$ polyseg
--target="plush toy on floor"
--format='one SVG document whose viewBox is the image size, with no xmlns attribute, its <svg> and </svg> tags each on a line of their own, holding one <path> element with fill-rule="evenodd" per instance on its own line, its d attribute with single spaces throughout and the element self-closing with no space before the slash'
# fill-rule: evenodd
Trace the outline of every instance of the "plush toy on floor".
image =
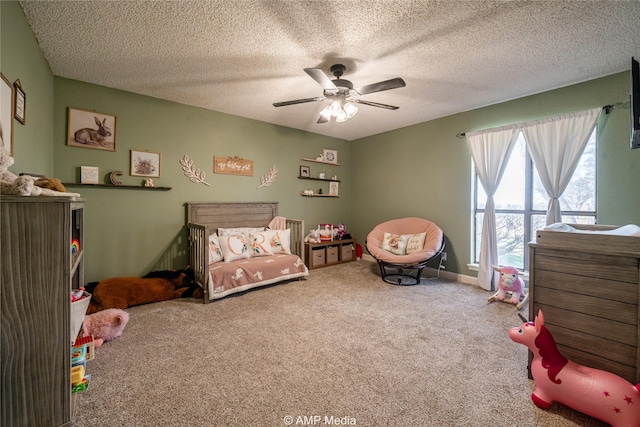
<svg viewBox="0 0 640 427">
<path fill-rule="evenodd" d="M 509 330 L 509 336 L 512 341 L 527 346 L 532 353 L 531 371 L 536 387 L 531 396 L 535 405 L 546 410 L 555 401 L 610 424 L 614 427 L 640 426 L 640 384 L 635 385 L 612 373 L 579 365 L 562 356 L 551 334 L 545 326 L 543 312 L 539 311 L 534 322 L 528 322 Z"/>
<path fill-rule="evenodd" d="M 111 308 L 125 309 L 131 307 L 144 304 L 164 301 L 172 299 L 190 297 L 203 298 L 203 289 L 194 282 L 194 271 L 188 268 L 183 270 L 170 270 L 150 272 L 143 277 L 117 277 L 87 284 L 86 289 L 92 296 L 86 314 L 90 314 Z"/>
<path fill-rule="evenodd" d="M 119 309 L 107 309 L 84 317 L 83 324 L 83 336 L 93 335 L 94 339 L 94 345 L 96 348 L 101 346 L 103 342 L 110 341 L 120 336 L 129 319 L 129 315 L 126 311 Z"/>
<path fill-rule="evenodd" d="M 509 302 L 516 304 L 518 309 L 522 308 L 528 297 L 528 293 L 525 292 L 524 284 L 517 269 L 511 266 L 505 266 L 501 267 L 493 266 L 493 270 L 497 271 L 500 275 L 498 285 L 498 291 L 492 296 L 488 298 L 488 302 L 492 302 L 497 300 L 504 301 L 507 297 L 507 293 L 512 293 Z"/>
</svg>

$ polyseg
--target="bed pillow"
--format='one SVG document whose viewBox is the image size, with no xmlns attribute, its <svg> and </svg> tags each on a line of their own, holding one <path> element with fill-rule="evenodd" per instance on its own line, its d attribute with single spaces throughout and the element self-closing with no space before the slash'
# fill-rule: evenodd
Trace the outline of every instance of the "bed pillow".
<svg viewBox="0 0 640 427">
<path fill-rule="evenodd" d="M 219 261 L 223 260 L 223 256 L 218 237 L 216 233 L 210 235 L 208 240 L 209 246 L 209 265 Z"/>
<path fill-rule="evenodd" d="M 219 236 L 219 240 L 225 262 L 229 262 L 240 259 L 250 258 L 250 253 L 246 244 L 246 240 L 244 234 L 230 234 L 222 236 Z"/>
<path fill-rule="evenodd" d="M 408 235 L 390 234 L 392 233 L 385 232 L 381 248 L 394 254 L 399 255 L 406 255 L 406 250 L 409 237 Z"/>
<path fill-rule="evenodd" d="M 291 254 L 290 245 L 290 229 L 283 230 L 268 230 L 271 234 L 270 242 L 272 251 L 274 254 L 283 253 Z"/>
<path fill-rule="evenodd" d="M 218 236 L 223 236 L 231 234 L 244 234 L 247 244 L 249 241 L 249 234 L 252 233 L 261 232 L 265 230 L 265 227 L 238 227 L 234 228 L 217 228 Z"/>
<path fill-rule="evenodd" d="M 252 233 L 249 234 L 249 248 L 251 257 L 256 257 L 273 255 L 273 253 L 270 242 L 271 237 L 271 233 L 268 231 L 262 231 L 264 232 Z"/>
<path fill-rule="evenodd" d="M 426 236 L 426 232 L 421 233 L 408 235 L 408 240 L 406 250 L 406 254 L 410 254 L 415 252 L 422 251 L 424 247 L 425 238 Z"/>
</svg>

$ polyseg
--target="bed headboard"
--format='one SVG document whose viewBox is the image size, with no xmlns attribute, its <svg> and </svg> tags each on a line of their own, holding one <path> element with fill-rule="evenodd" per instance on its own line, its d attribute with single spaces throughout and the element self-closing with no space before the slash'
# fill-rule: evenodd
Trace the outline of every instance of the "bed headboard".
<svg viewBox="0 0 640 427">
<path fill-rule="evenodd" d="M 253 227 L 266 227 L 278 213 L 278 202 L 187 202 L 187 223 L 199 224 L 207 227 L 211 233 L 216 232 L 218 228 Z"/>
</svg>

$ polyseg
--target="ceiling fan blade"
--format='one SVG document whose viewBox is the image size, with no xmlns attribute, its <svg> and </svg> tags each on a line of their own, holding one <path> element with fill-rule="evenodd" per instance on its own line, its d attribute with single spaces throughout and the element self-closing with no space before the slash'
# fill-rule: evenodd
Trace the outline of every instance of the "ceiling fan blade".
<svg viewBox="0 0 640 427">
<path fill-rule="evenodd" d="M 304 71 L 310 76 L 318 83 L 321 85 L 324 90 L 335 90 L 337 89 L 334 83 L 327 76 L 321 69 L 315 68 L 304 68 Z"/>
<path fill-rule="evenodd" d="M 312 102 L 319 102 L 324 100 L 326 98 L 322 97 L 312 97 L 314 98 L 310 98 L 300 99 L 288 101 L 273 103 L 273 107 L 278 107 L 297 104 Z"/>
<path fill-rule="evenodd" d="M 407 86 L 405 82 L 402 78 L 395 78 L 388 80 L 384 81 L 363 86 L 355 89 L 357 93 L 361 95 L 388 90 Z"/>
<path fill-rule="evenodd" d="M 399 107 L 385 104 L 368 101 L 357 99 L 351 101 L 354 102 L 358 103 L 372 106 L 391 110 L 395 110 L 399 109 Z"/>
</svg>

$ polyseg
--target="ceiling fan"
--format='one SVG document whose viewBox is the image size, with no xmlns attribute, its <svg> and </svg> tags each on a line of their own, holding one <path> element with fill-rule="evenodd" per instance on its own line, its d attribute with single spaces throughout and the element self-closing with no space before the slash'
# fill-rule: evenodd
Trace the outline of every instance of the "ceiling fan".
<svg viewBox="0 0 640 427">
<path fill-rule="evenodd" d="M 402 78 L 396 78 L 355 88 L 351 82 L 341 78 L 347 68 L 342 64 L 336 64 L 331 67 L 331 72 L 336 78 L 332 81 L 320 68 L 305 68 L 304 71 L 322 86 L 324 96 L 300 99 L 288 101 L 273 103 L 274 107 L 278 107 L 311 102 L 319 102 L 328 99 L 333 101 L 331 105 L 322 110 L 317 123 L 325 123 L 329 121 L 331 117 L 335 117 L 337 122 L 342 122 L 354 116 L 358 109 L 354 103 L 358 103 L 391 110 L 396 110 L 400 107 L 380 103 L 363 100 L 358 98 L 352 99 L 352 97 L 398 88 L 407 86 L 405 82 Z"/>
</svg>

